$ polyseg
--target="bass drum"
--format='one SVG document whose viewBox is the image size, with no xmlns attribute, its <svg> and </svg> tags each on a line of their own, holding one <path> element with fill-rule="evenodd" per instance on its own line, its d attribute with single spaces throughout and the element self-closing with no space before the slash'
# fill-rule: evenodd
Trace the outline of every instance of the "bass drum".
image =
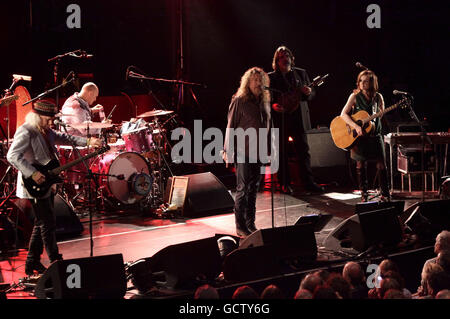
<svg viewBox="0 0 450 319">
<path fill-rule="evenodd" d="M 100 178 L 100 184 L 108 190 L 110 197 L 112 197 L 124 204 L 134 204 L 145 198 L 150 192 L 153 182 L 153 178 L 150 173 L 150 169 L 147 161 L 139 154 L 132 152 L 126 152 L 122 153 L 107 153 L 100 159 L 98 167 L 101 174 L 107 174 Z"/>
</svg>

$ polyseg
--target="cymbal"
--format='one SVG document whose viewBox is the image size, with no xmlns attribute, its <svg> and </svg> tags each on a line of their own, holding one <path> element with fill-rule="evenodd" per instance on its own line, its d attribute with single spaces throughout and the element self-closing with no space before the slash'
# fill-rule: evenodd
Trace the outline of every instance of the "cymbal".
<svg viewBox="0 0 450 319">
<path fill-rule="evenodd" d="M 84 121 L 83 123 L 77 124 L 70 124 L 70 126 L 76 129 L 87 129 L 87 128 L 89 124 L 89 129 L 100 129 L 113 127 L 114 125 L 111 123 L 94 122 L 90 121 Z"/>
<path fill-rule="evenodd" d="M 154 111 L 149 111 L 141 114 L 136 117 L 140 118 L 151 117 L 157 116 L 161 116 L 173 113 L 175 111 L 159 110 L 152 110 Z"/>
<path fill-rule="evenodd" d="M 16 95 L 10 95 L 12 96 L 7 96 L 3 98 L 0 99 L 0 106 L 6 105 L 6 106 L 13 102 L 13 101 L 18 99 L 20 97 Z"/>
</svg>

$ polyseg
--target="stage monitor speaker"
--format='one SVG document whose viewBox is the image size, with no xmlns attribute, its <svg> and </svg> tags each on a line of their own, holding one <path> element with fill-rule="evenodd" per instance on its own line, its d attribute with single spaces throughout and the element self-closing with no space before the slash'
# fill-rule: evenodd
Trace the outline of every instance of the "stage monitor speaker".
<svg viewBox="0 0 450 319">
<path fill-rule="evenodd" d="M 54 212 L 56 223 L 56 235 L 58 239 L 78 236 L 83 232 L 84 228 L 78 217 L 75 213 L 71 205 L 67 203 L 61 195 L 56 194 L 54 201 Z M 18 214 L 20 229 L 23 233 L 24 241 L 28 243 L 33 227 L 34 214 L 32 206 L 29 200 L 25 199 L 16 199 L 12 201 L 15 209 L 13 213 Z M 17 219 L 17 216 L 13 217 Z"/>
<path fill-rule="evenodd" d="M 265 229 L 259 229 L 240 242 L 239 248 L 227 255 L 224 261 L 224 278 L 231 281 L 238 281 L 253 280 L 269 276 L 280 274 L 286 271 L 290 271 L 285 267 L 294 262 L 298 264 L 315 262 L 317 255 L 317 246 L 313 226 L 308 224 L 290 226 Z"/>
<path fill-rule="evenodd" d="M 355 214 L 358 214 L 366 212 L 378 210 L 393 207 L 395 208 L 398 216 L 399 216 L 404 212 L 405 202 L 406 201 L 396 201 L 384 202 L 380 201 L 376 202 L 377 201 L 371 201 L 369 202 L 357 203 L 355 206 Z"/>
<path fill-rule="evenodd" d="M 37 283 L 35 290 L 35 294 L 38 299 L 112 299 L 123 298 L 126 292 L 127 284 L 122 254 L 116 254 L 114 255 L 109 255 L 56 261 L 49 266 Z"/>
<path fill-rule="evenodd" d="M 148 263 L 147 264 L 152 274 L 152 277 L 156 279 L 156 283 L 163 286 L 171 288 L 192 286 L 199 278 L 214 280 L 220 274 L 222 261 L 216 237 L 202 239 L 168 246 L 164 248 L 151 257 L 146 259 Z M 163 280 L 157 281 L 159 275 Z"/>
<path fill-rule="evenodd" d="M 395 207 L 389 207 L 384 209 L 360 213 L 360 214 L 349 217 L 336 227 L 325 239 L 323 245 L 326 249 L 334 251 L 341 251 L 351 253 L 357 253 L 362 252 L 374 245 L 380 244 L 388 246 L 397 244 L 402 238 L 402 231 Z"/>
<path fill-rule="evenodd" d="M 184 176 L 189 178 L 184 207 L 183 216 L 193 218 L 208 216 L 214 214 L 227 213 L 231 212 L 234 207 L 234 201 L 231 195 L 223 184 L 215 175 L 210 172 L 196 174 L 184 175 Z M 165 202 L 168 202 L 168 198 L 172 182 L 172 178 L 169 178 L 166 189 Z"/>
<path fill-rule="evenodd" d="M 298 225 L 311 224 L 313 227 L 315 232 L 317 232 L 321 231 L 326 224 L 331 220 L 333 216 L 330 214 L 324 214 L 321 213 L 317 214 L 311 214 L 300 216 L 294 224 L 294 225 Z"/>
<path fill-rule="evenodd" d="M 56 221 L 56 234 L 57 238 L 66 238 L 79 235 L 83 232 L 84 228 L 81 222 L 76 214 L 70 204 L 67 203 L 61 195 L 57 194 L 54 201 L 54 210 Z"/>
<path fill-rule="evenodd" d="M 423 238 L 427 237 L 435 239 L 434 238 L 438 233 L 444 230 L 450 230 L 450 200 L 433 200 L 435 201 L 420 202 L 414 205 L 415 207 L 408 219 L 405 223 L 411 230 L 419 235 Z"/>
</svg>

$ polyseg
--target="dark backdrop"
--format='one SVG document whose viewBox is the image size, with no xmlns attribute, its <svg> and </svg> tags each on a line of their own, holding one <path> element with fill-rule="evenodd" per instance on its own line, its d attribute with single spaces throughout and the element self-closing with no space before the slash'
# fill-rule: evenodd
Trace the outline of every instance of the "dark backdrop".
<svg viewBox="0 0 450 319">
<path fill-rule="evenodd" d="M 297 66 L 307 69 L 311 78 L 319 74 L 330 73 L 329 81 L 319 89 L 316 99 L 310 105 L 312 126 L 327 125 L 340 112 L 354 86 L 358 71 L 354 62 L 359 61 L 375 71 L 379 77 L 380 87 L 388 106 L 398 99 L 391 94 L 393 89 L 409 91 L 414 95 L 416 113 L 430 122 L 429 130 L 447 130 L 449 126 L 448 53 L 448 4 L 440 1 L 325 1 L 197 0 L 182 0 L 184 68 L 180 73 L 179 1 L 161 0 L 96 1 L 64 0 L 32 1 L 19 0 L 8 4 L 2 2 L 1 15 L 2 62 L 0 76 L 1 89 L 9 87 L 12 73 L 32 74 L 33 82 L 27 85 L 32 97 L 52 85 L 52 64 L 46 61 L 53 56 L 77 49 L 83 49 L 95 56 L 92 60 L 63 59 L 59 67 L 61 76 L 72 70 L 81 73 L 92 73 L 103 95 L 148 93 L 149 88 L 159 95 L 167 108 L 177 108 L 179 89 L 174 85 L 151 82 L 151 87 L 135 80 L 125 81 L 125 71 L 128 65 L 134 65 L 150 76 L 169 79 L 181 79 L 203 84 L 208 87 L 192 87 L 199 104 L 195 102 L 186 86 L 185 99 L 178 111 L 187 119 L 202 118 L 210 125 L 225 128 L 227 109 L 231 96 L 237 89 L 240 77 L 248 67 L 259 66 L 270 72 L 273 53 L 279 45 L 286 45 L 294 51 Z M 81 6 L 81 29 L 69 30 L 66 25 L 66 8 L 72 2 Z M 366 8 L 371 2 L 381 6 L 381 29 L 368 29 Z M 388 119 L 395 120 L 407 120 L 407 114 L 395 111 Z M 61 95 L 69 94 L 74 88 L 67 88 Z"/>
</svg>

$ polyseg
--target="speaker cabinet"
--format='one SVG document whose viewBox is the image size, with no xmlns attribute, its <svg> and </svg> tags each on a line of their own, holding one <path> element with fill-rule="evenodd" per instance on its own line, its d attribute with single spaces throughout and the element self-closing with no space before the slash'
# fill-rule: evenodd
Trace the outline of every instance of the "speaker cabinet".
<svg viewBox="0 0 450 319">
<path fill-rule="evenodd" d="M 38 299 L 110 299 L 123 298 L 126 292 L 127 284 L 122 254 L 111 255 L 55 261 L 49 267 L 38 281 L 35 290 L 35 294 Z"/>
<path fill-rule="evenodd" d="M 315 129 L 306 131 L 307 139 L 310 151 L 311 161 L 311 167 L 328 167 L 343 166 L 347 165 L 346 155 L 345 151 L 335 146 L 328 128 L 323 128 L 319 129 Z"/>
<path fill-rule="evenodd" d="M 224 260 L 224 273 L 225 279 L 232 281 L 239 281 L 252 280 L 282 273 L 288 269 L 285 267 L 291 263 L 305 263 L 314 262 L 317 257 L 317 247 L 313 227 L 309 224 L 265 229 L 261 229 L 253 233 L 240 242 L 239 248 L 231 252 Z"/>
<path fill-rule="evenodd" d="M 151 257 L 146 259 L 146 263 L 152 274 L 152 278 L 155 279 L 155 283 L 170 288 L 185 286 L 189 286 L 199 278 L 214 280 L 220 274 L 222 262 L 216 237 L 211 237 L 198 240 L 169 246 L 164 248 Z M 158 275 L 162 280 L 158 281 Z"/>
<path fill-rule="evenodd" d="M 378 202 L 372 201 L 374 202 L 369 202 L 357 203 L 355 206 L 355 214 L 358 214 L 366 212 L 384 209 L 391 207 L 393 207 L 396 209 L 397 215 L 401 215 L 404 211 L 405 203 L 405 201 L 396 201 L 384 202 L 380 201 Z"/>
<path fill-rule="evenodd" d="M 230 213 L 234 207 L 234 201 L 232 197 L 221 181 L 216 176 L 209 172 L 196 174 L 184 175 L 184 176 L 189 178 L 183 214 L 186 217 L 194 218 L 208 216 L 223 213 Z M 169 178 L 168 181 L 165 194 L 165 202 L 168 202 L 168 197 L 172 183 L 172 178 Z"/>
<path fill-rule="evenodd" d="M 437 200 L 417 203 L 411 206 L 408 210 L 413 210 L 405 223 L 413 232 L 417 234 L 423 239 L 434 239 L 437 234 L 444 230 L 450 230 L 450 200 L 446 199 L 447 200 Z"/>
<path fill-rule="evenodd" d="M 384 209 L 366 212 L 351 216 L 338 225 L 326 238 L 323 245 L 326 248 L 333 251 L 342 251 L 352 253 L 356 253 L 363 252 L 371 246 L 379 244 L 386 245 L 394 245 L 401 241 L 402 237 L 402 231 L 397 213 L 396 207 L 389 207 Z"/>
</svg>

